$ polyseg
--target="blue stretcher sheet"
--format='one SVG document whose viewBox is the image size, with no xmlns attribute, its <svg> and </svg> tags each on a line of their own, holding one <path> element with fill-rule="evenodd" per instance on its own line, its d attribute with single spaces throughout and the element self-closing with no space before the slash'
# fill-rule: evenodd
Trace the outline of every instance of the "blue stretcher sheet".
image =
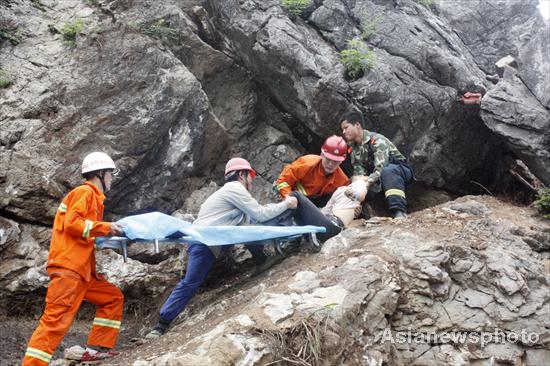
<svg viewBox="0 0 550 366">
<path fill-rule="evenodd" d="M 260 225 L 248 226 L 195 226 L 190 223 L 159 212 L 154 212 L 139 215 L 129 216 L 116 222 L 122 226 L 126 237 L 132 240 L 140 239 L 143 240 L 153 240 L 162 238 L 183 236 L 189 240 L 199 242 L 211 246 L 237 244 L 306 234 L 311 233 L 322 233 L 326 231 L 325 227 L 310 226 L 264 226 Z"/>
</svg>

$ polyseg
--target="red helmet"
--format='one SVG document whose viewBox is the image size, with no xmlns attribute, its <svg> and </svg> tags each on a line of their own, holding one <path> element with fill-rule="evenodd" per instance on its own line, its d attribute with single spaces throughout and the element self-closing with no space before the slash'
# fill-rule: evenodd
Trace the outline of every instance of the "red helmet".
<svg viewBox="0 0 550 366">
<path fill-rule="evenodd" d="M 254 178 L 256 177 L 256 173 L 254 169 L 253 169 L 248 161 L 242 158 L 232 158 L 227 162 L 224 175 L 226 175 L 231 172 L 234 171 L 242 170 L 246 170 L 250 171 L 250 175 L 253 179 Z"/>
<path fill-rule="evenodd" d="M 347 155 L 348 146 L 344 138 L 334 135 L 326 139 L 323 145 L 321 150 L 324 155 L 331 160 L 340 161 L 340 162 L 345 160 Z"/>
</svg>

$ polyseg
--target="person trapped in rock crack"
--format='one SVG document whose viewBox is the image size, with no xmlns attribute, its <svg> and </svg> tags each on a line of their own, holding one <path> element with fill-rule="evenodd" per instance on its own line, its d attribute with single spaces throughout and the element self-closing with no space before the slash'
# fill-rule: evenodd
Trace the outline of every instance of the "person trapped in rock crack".
<svg viewBox="0 0 550 366">
<path fill-rule="evenodd" d="M 406 217 L 407 209 L 407 203 L 405 191 L 414 179 L 414 172 L 407 162 L 407 158 L 400 152 L 391 141 L 381 134 L 366 130 L 363 114 L 359 112 L 349 112 L 340 117 L 340 126 L 344 137 L 352 147 L 351 162 L 353 169 L 353 176 L 367 176 L 367 189 L 369 193 L 365 202 L 369 200 L 371 193 L 377 193 L 383 191 L 385 196 L 387 205 L 395 219 L 401 219 Z"/>
<path fill-rule="evenodd" d="M 298 192 L 304 195 L 314 204 L 320 208 L 326 204 L 335 190 L 340 187 L 348 184 L 349 179 L 339 165 L 347 158 L 348 146 L 345 140 L 339 136 L 331 136 L 325 140 L 321 150 L 321 155 L 316 155 L 312 154 L 302 156 L 286 166 L 284 168 L 273 185 L 273 189 L 277 198 L 285 198 L 292 192 Z"/>
<path fill-rule="evenodd" d="M 111 350 L 115 346 L 121 323 L 124 298 L 122 292 L 96 272 L 96 264 L 94 252 L 94 238 L 109 235 L 123 235 L 123 229 L 115 223 L 102 221 L 104 206 L 105 194 L 110 190 L 113 179 L 117 172 L 114 162 L 106 153 L 94 152 L 87 155 L 83 160 L 81 171 L 86 181 L 66 195 L 57 209 L 53 226 L 47 269 L 50 279 L 46 296 L 46 306 L 38 325 L 29 342 L 22 362 L 22 366 L 43 366 L 49 364 L 56 349 L 69 329 L 83 300 L 87 300 L 98 307 L 96 313 L 86 347 L 81 354 L 73 355 L 77 361 L 93 361 L 113 357 L 117 353 Z"/>
<path fill-rule="evenodd" d="M 262 206 L 251 196 L 250 192 L 256 173 L 247 160 L 240 158 L 233 158 L 227 162 L 224 176 L 226 184 L 205 200 L 201 206 L 198 216 L 192 225 L 207 226 L 232 226 L 247 225 L 253 220 L 259 223 L 265 223 L 279 216 L 289 209 L 296 209 L 298 200 L 290 195 L 283 202 L 268 204 Z M 209 246 L 198 243 L 188 245 L 188 261 L 185 275 L 176 286 L 160 309 L 159 320 L 152 330 L 145 336 L 150 339 L 159 337 L 164 334 L 172 322 L 185 308 L 207 276 L 215 261 L 222 251 L 228 250 L 232 246 Z M 246 244 L 245 246 L 251 253 L 256 263 L 255 273 L 261 272 L 280 262 L 285 257 L 281 255 L 265 256 L 262 244 Z"/>
<path fill-rule="evenodd" d="M 354 188 L 347 186 L 350 181 L 339 165 L 346 159 L 349 147 L 342 137 L 333 135 L 327 138 L 322 146 L 320 155 L 307 155 L 300 157 L 285 167 L 273 185 L 273 190 L 278 199 L 293 196 L 298 199 L 298 206 L 296 211 L 286 213 L 287 217 L 278 224 L 289 225 L 295 222 L 299 225 L 311 225 L 324 227 L 327 232 L 308 237 L 312 247 L 319 251 L 322 243 L 340 233 L 360 211 L 360 205 L 355 203 L 347 196 L 338 194 L 335 198 L 334 193 L 343 188 L 353 191 Z M 295 242 L 288 248 L 289 252 L 298 249 L 299 243 Z M 354 207 L 351 218 L 349 218 L 349 207 Z M 287 223 L 290 218 L 292 223 Z"/>
</svg>

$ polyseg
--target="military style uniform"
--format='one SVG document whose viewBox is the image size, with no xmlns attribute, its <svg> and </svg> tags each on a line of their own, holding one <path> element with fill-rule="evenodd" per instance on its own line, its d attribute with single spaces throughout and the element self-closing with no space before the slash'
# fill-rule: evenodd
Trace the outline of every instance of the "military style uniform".
<svg viewBox="0 0 550 366">
<path fill-rule="evenodd" d="M 406 212 L 407 208 L 405 189 L 413 181 L 413 172 L 411 168 L 407 163 L 406 157 L 402 155 L 392 142 L 383 135 L 365 130 L 363 130 L 363 139 L 361 144 L 352 143 L 351 163 L 353 167 L 353 176 L 368 176 L 369 183 L 372 183 L 370 190 L 374 192 L 381 192 L 383 189 L 389 209 L 393 212 L 399 211 Z"/>
</svg>

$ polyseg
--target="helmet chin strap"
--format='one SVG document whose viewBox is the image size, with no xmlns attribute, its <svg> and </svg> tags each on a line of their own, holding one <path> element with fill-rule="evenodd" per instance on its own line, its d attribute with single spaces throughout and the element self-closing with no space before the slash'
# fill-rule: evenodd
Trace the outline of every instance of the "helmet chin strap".
<svg viewBox="0 0 550 366">
<path fill-rule="evenodd" d="M 102 170 L 98 172 L 97 176 L 99 179 L 102 186 L 103 193 L 107 193 L 106 185 L 105 184 L 104 179 L 105 175 L 105 171 L 103 170 Z"/>
</svg>

